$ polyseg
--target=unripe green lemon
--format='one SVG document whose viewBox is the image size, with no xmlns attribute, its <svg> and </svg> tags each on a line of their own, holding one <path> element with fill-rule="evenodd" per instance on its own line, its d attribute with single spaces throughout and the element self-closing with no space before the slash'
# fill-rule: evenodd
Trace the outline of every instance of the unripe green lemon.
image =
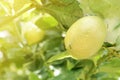
<svg viewBox="0 0 120 80">
<path fill-rule="evenodd" d="M 45 32 L 41 29 L 36 26 L 31 24 L 33 26 L 25 27 L 28 28 L 24 30 L 24 35 L 28 45 L 30 45 L 40 42 L 42 39 L 43 41 L 44 35 L 45 37 Z"/>
<path fill-rule="evenodd" d="M 107 28 L 107 26 L 102 19 L 96 16 L 87 16 L 85 17 L 84 17 L 78 20 L 74 23 L 73 24 L 68 30 L 65 37 L 65 46 L 68 51 L 70 54 L 71 55 L 75 58 L 78 59 L 85 59 L 90 57 L 96 53 L 101 47 L 103 43 L 106 36 Z"/>
</svg>

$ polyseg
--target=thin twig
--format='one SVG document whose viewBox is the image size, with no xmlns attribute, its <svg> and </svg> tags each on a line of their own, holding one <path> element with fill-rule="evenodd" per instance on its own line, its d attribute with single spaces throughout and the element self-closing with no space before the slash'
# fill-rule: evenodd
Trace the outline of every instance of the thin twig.
<svg viewBox="0 0 120 80">
<path fill-rule="evenodd" d="M 26 8 L 19 12 L 13 16 L 11 16 L 4 20 L 0 22 L 0 27 L 1 27 L 7 23 L 11 22 L 12 21 L 19 16 L 29 10 L 33 8 L 34 8 L 32 4 L 30 5 Z"/>
</svg>

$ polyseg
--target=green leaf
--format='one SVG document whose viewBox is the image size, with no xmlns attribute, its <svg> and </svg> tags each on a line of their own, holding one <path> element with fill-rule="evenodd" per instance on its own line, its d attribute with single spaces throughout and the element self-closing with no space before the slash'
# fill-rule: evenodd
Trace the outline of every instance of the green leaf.
<svg viewBox="0 0 120 80">
<path fill-rule="evenodd" d="M 95 71 L 95 65 L 93 61 L 88 59 L 84 59 L 79 61 L 74 65 L 74 66 L 72 70 L 76 70 L 76 71 L 80 69 L 82 69 L 82 73 L 81 76 L 83 79 L 84 80 L 88 80 L 92 77 L 91 76 Z"/>
<path fill-rule="evenodd" d="M 56 20 L 61 24 L 63 24 L 61 25 L 65 28 L 68 28 L 77 20 L 81 17 L 83 16 L 81 8 L 79 6 L 79 2 L 78 4 L 77 0 L 49 0 L 49 1 L 48 5 L 46 0 L 46 4 L 42 5 L 45 7 L 43 7 L 43 11 L 44 11 L 50 14 L 54 17 L 55 17 Z"/>
<path fill-rule="evenodd" d="M 103 79 L 99 79 L 102 80 L 117 80 L 117 78 L 101 78 Z"/>
<path fill-rule="evenodd" d="M 47 61 L 48 63 L 58 60 L 60 60 L 71 56 L 65 51 L 65 52 L 60 53 L 52 57 Z"/>
<path fill-rule="evenodd" d="M 119 3 L 120 1 L 118 0 L 114 1 L 112 0 L 106 1 L 108 0 L 98 0 L 100 1 L 96 0 L 89 0 L 90 9 L 94 12 L 97 13 L 95 12 L 99 13 L 105 17 L 111 17 L 120 16 L 120 11 L 119 7 L 120 7 Z M 114 15 L 113 16 L 113 14 L 114 14 Z"/>
<path fill-rule="evenodd" d="M 42 80 L 40 79 L 39 79 L 37 75 L 33 73 L 32 72 L 29 76 L 29 80 Z"/>
<path fill-rule="evenodd" d="M 119 35 L 116 40 L 116 50 L 118 50 L 119 52 L 120 48 L 120 35 Z"/>
<path fill-rule="evenodd" d="M 116 44 L 112 44 L 108 42 L 104 42 L 103 47 L 114 47 L 115 45 Z"/>
<path fill-rule="evenodd" d="M 102 72 L 113 73 L 111 74 L 119 73 L 120 68 L 120 64 L 118 63 L 120 63 L 120 59 L 118 58 L 112 58 L 110 61 L 102 63 L 103 64 L 99 67 L 99 71 Z"/>
<path fill-rule="evenodd" d="M 92 76 L 92 80 L 118 80 L 119 76 L 115 76 L 118 75 L 113 73 L 113 74 L 103 72 L 99 72 L 97 73 Z"/>
<path fill-rule="evenodd" d="M 44 48 L 45 50 L 54 50 L 55 48 L 61 47 L 61 44 L 62 44 L 62 37 L 56 37 L 56 36 L 49 36 L 48 39 L 45 41 Z M 49 34 L 53 34 L 49 32 Z M 51 37 L 50 39 L 49 37 Z M 51 45 L 52 47 L 50 47 Z M 54 34 L 54 33 L 53 33 Z M 53 37 L 53 38 L 52 38 Z"/>
<path fill-rule="evenodd" d="M 74 61 L 67 60 L 67 69 L 70 70 L 74 67 L 75 63 Z"/>
<path fill-rule="evenodd" d="M 55 36 L 51 36 L 51 34 L 43 43 L 43 50 L 47 53 L 45 55 L 46 59 L 51 57 L 52 56 L 60 53 L 64 51 L 64 46 L 62 37 L 56 37 L 57 33 Z M 50 34 L 50 33 L 49 32 L 49 34 Z"/>
<path fill-rule="evenodd" d="M 57 26 L 58 24 L 58 23 L 55 18 L 47 14 L 43 14 L 45 15 L 41 15 L 43 16 L 39 18 L 35 23 L 37 26 L 44 30 L 53 28 Z"/>
<path fill-rule="evenodd" d="M 84 15 L 93 15 L 94 14 L 91 10 L 89 6 L 89 0 L 78 0 L 78 1 L 80 4 L 80 6 L 82 10 Z"/>
<path fill-rule="evenodd" d="M 50 79 L 48 80 L 81 80 L 79 79 L 81 72 L 81 70 L 76 71 L 70 70 L 72 71 L 68 71 L 64 70 L 61 74 L 57 76 Z"/>
<path fill-rule="evenodd" d="M 120 22 L 119 24 L 115 26 L 114 30 L 119 29 L 120 27 Z"/>
<path fill-rule="evenodd" d="M 75 64 L 77 65 L 74 65 L 73 69 L 79 69 L 84 68 L 87 73 L 92 73 L 94 71 L 95 65 L 93 61 L 88 59 L 84 59 L 79 61 Z"/>
<path fill-rule="evenodd" d="M 92 79 L 96 79 L 100 78 L 107 77 L 107 73 L 103 72 L 99 72 L 97 73 L 92 75 Z"/>
</svg>

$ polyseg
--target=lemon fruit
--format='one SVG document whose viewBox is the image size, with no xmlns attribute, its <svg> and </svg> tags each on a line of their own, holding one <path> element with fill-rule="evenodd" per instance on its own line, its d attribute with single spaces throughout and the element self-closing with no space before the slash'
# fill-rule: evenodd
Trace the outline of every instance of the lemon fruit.
<svg viewBox="0 0 120 80">
<path fill-rule="evenodd" d="M 29 27 L 27 24 L 28 28 L 27 26 L 24 30 L 24 36 L 26 40 L 28 45 L 30 45 L 40 42 L 42 39 L 43 41 L 43 39 L 45 35 L 45 34 L 44 30 L 41 29 L 34 25 L 30 23 L 29 22 Z"/>
<path fill-rule="evenodd" d="M 78 20 L 74 23 L 71 26 L 68 30 L 65 37 L 65 46 L 67 50 L 70 54 L 73 57 L 77 59 L 85 59 L 90 57 L 94 55 L 101 47 L 103 43 L 106 36 L 107 28 L 107 27 L 103 20 L 100 18 L 96 16 L 86 16 Z"/>
</svg>

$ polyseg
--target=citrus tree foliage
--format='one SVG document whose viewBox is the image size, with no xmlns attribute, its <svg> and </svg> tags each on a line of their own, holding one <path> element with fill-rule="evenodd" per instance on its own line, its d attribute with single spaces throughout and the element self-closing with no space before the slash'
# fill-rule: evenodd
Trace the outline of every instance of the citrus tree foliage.
<svg viewBox="0 0 120 80">
<path fill-rule="evenodd" d="M 120 53 L 120 32 L 119 34 L 120 28 L 119 29 L 120 24 L 120 8 L 119 10 L 120 4 L 119 6 L 120 1 L 118 0 L 0 0 L 0 80 L 118 80 L 120 75 Z M 65 48 L 64 44 L 64 40 L 66 32 L 73 23 L 82 17 L 88 15 L 96 15 L 100 17 L 104 20 L 107 25 L 107 35 L 105 40 L 104 43 L 99 51 L 93 56 L 87 59 L 81 59 L 77 60 L 70 56 L 66 49 Z M 98 33 L 93 33 L 96 34 Z"/>
</svg>

